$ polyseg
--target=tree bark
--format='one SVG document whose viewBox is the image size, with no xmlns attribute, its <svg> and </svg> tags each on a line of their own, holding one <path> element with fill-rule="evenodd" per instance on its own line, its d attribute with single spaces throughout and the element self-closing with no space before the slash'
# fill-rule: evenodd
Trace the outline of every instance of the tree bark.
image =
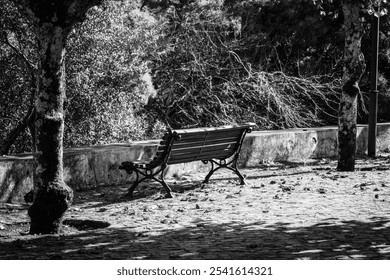
<svg viewBox="0 0 390 280">
<path fill-rule="evenodd" d="M 363 29 L 360 4 L 356 1 L 343 0 L 342 5 L 344 16 L 345 40 L 343 78 L 343 86 L 340 100 L 339 113 L 338 138 L 338 148 L 339 156 L 337 169 L 340 171 L 354 171 L 355 167 L 356 150 L 357 118 L 357 101 L 360 93 L 359 82 L 365 70 L 365 62 L 364 57 L 361 51 L 361 39 L 363 35 Z"/>
<path fill-rule="evenodd" d="M 39 62 L 39 93 L 35 102 L 35 128 L 29 129 L 35 132 L 34 161 L 34 201 L 28 212 L 31 219 L 30 234 L 44 234 L 55 233 L 59 231 L 64 214 L 71 204 L 73 199 L 73 190 L 64 182 L 63 173 L 63 146 L 64 112 L 63 106 L 65 94 L 65 50 L 67 37 L 72 28 L 76 23 L 84 20 L 86 13 L 90 7 L 100 4 L 103 0 L 79 0 L 61 1 L 39 0 L 13 0 L 22 12 L 30 18 L 35 25 L 38 40 Z"/>
<path fill-rule="evenodd" d="M 34 159 L 36 168 L 35 173 L 36 177 L 35 182 L 36 193 L 34 203 L 29 209 L 28 213 L 31 219 L 30 233 L 52 233 L 58 231 L 61 221 L 63 215 L 70 205 L 73 198 L 73 192 L 65 183 L 63 179 L 63 139 L 64 117 L 63 102 L 65 94 L 65 46 L 68 30 L 49 22 L 39 23 L 38 34 L 41 68 L 40 79 L 41 77 L 40 90 L 35 106 L 36 110 L 35 127 L 35 155 Z"/>
</svg>

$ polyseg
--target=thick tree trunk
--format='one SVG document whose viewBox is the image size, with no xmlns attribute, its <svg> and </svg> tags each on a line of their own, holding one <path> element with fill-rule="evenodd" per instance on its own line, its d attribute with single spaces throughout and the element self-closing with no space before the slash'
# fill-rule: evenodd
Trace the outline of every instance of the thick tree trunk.
<svg viewBox="0 0 390 280">
<path fill-rule="evenodd" d="M 35 106 L 36 111 L 35 126 L 35 154 L 34 159 L 36 168 L 35 173 L 35 199 L 33 204 L 28 211 L 31 221 L 30 233 L 53 233 L 58 231 L 63 215 L 70 205 L 73 198 L 73 192 L 65 183 L 63 177 L 63 140 L 64 118 L 63 102 L 65 94 L 65 66 L 64 62 L 65 54 L 65 44 L 68 33 L 68 30 L 48 22 L 39 25 L 38 36 L 40 50 L 41 76 L 40 91 Z"/>
<path fill-rule="evenodd" d="M 344 59 L 343 82 L 342 94 L 340 99 L 339 116 L 338 141 L 339 156 L 337 169 L 341 171 L 354 171 L 355 166 L 356 150 L 357 105 L 358 95 L 360 94 L 359 83 L 361 77 L 365 70 L 365 64 L 364 57 L 361 51 L 361 40 L 363 33 L 363 28 L 360 13 L 361 9 L 358 1 L 353 1 L 343 0 L 342 4 L 344 16 L 345 40 Z"/>
<path fill-rule="evenodd" d="M 35 131 L 34 164 L 34 201 L 28 212 L 31 219 L 30 234 L 37 234 L 58 233 L 62 219 L 73 198 L 73 191 L 65 184 L 63 176 L 63 144 L 64 112 L 63 107 L 65 92 L 65 65 L 64 61 L 66 40 L 71 29 L 77 22 L 81 22 L 85 19 L 85 15 L 90 7 L 100 4 L 103 0 L 76 0 L 62 1 L 40 0 L 12 0 L 25 15 L 31 19 L 35 26 L 39 45 L 39 93 L 35 105 L 35 128 L 29 130 Z"/>
</svg>

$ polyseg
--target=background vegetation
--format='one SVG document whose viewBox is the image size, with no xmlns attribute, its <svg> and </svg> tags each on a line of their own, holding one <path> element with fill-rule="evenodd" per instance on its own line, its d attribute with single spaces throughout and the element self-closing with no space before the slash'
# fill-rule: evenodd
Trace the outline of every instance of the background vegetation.
<svg viewBox="0 0 390 280">
<path fill-rule="evenodd" d="M 259 129 L 274 129 L 337 124 L 338 97 L 340 92 L 343 49 L 342 14 L 339 1 L 327 2 L 320 5 L 312 0 L 239 0 L 211 1 L 201 0 L 141 1 L 123 1 L 106 1 L 103 6 L 91 10 L 86 21 L 75 29 L 68 43 L 67 64 L 67 88 L 65 146 L 69 147 L 154 138 L 159 136 L 166 127 L 173 128 L 207 126 L 250 121 L 256 122 Z M 0 145 L 4 145 L 6 138 L 18 127 L 23 128 L 8 153 L 25 152 L 31 149 L 31 138 L 27 128 L 36 89 L 36 42 L 30 26 L 8 0 L 0 0 L 0 132 Z M 386 15 L 381 19 L 380 60 L 379 66 L 380 78 L 379 122 L 390 121 L 390 94 L 387 86 L 390 75 L 390 28 Z M 368 104 L 369 66 L 360 86 L 363 90 L 362 103 Z M 367 35 L 362 43 L 366 59 L 370 63 L 370 39 Z M 367 123 L 368 114 L 361 109 L 358 122 Z M 367 31 L 371 27 L 367 16 Z"/>
</svg>

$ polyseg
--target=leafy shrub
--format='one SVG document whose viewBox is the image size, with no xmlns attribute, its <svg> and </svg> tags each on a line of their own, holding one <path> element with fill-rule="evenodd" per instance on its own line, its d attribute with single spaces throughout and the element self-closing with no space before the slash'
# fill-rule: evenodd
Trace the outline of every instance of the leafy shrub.
<svg viewBox="0 0 390 280">
<path fill-rule="evenodd" d="M 123 3 L 107 2 L 104 6 L 95 8 L 89 13 L 88 18 L 70 37 L 67 61 L 68 93 L 66 119 L 65 142 L 67 146 L 74 146 L 91 145 L 112 142 L 122 142 L 143 139 L 154 136 L 152 131 L 164 129 L 162 125 L 157 125 L 155 129 L 150 129 L 154 124 L 149 122 L 148 114 L 137 114 L 139 110 L 147 100 L 149 95 L 153 95 L 154 91 L 149 75 L 148 58 L 154 50 L 159 32 L 157 21 L 150 15 L 139 10 L 133 2 L 128 1 Z"/>
</svg>

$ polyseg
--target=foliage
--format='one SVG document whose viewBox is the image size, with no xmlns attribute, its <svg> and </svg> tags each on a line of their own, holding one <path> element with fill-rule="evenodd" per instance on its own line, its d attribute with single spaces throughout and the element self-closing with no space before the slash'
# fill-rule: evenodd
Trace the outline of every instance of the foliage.
<svg viewBox="0 0 390 280">
<path fill-rule="evenodd" d="M 260 128 L 273 128 L 300 127 L 325 124 L 336 124 L 335 114 L 340 86 L 344 40 L 342 26 L 341 0 L 217 0 L 152 0 L 136 1 L 125 0 L 121 1 L 105 1 L 104 5 L 91 10 L 86 21 L 75 29 L 68 42 L 67 63 L 67 88 L 65 146 L 69 147 L 154 138 L 167 126 L 175 127 L 206 126 L 236 122 L 255 121 Z M 0 136 L 3 140 L 25 116 L 34 96 L 34 69 L 37 65 L 35 40 L 31 27 L 7 0 L 0 0 L 2 7 L 0 11 Z M 387 20 L 382 20 L 380 48 L 380 97 L 378 121 L 390 121 L 388 110 L 390 99 L 388 84 L 390 77 L 390 27 Z M 12 152 L 29 151 L 29 135 L 25 132 L 15 143 Z M 368 106 L 369 67 L 361 82 L 365 102 Z M 368 65 L 370 62 L 370 38 L 367 34 L 361 43 Z M 364 12 L 367 33 L 370 27 L 370 14 L 377 5 L 365 5 Z M 381 14 L 386 13 L 389 3 L 381 1 Z M 367 122 L 367 115 L 361 110 L 359 122 Z"/>
<path fill-rule="evenodd" d="M 88 15 L 88 20 L 75 31 L 70 38 L 67 62 L 69 66 L 67 70 L 68 78 L 68 96 L 66 120 L 66 146 L 72 146 L 87 145 L 143 139 L 148 136 L 145 132 L 150 124 L 145 120 L 148 116 L 136 116 L 137 109 L 141 106 L 153 91 L 148 74 L 148 57 L 155 47 L 159 29 L 156 20 L 148 14 L 139 10 L 133 2 L 128 1 L 123 3 L 109 2 L 101 7 L 94 8 Z"/>
<path fill-rule="evenodd" d="M 336 120 L 330 116 L 335 114 L 336 89 L 338 85 L 331 83 L 321 84 L 317 78 L 296 78 L 286 75 L 281 72 L 269 73 L 251 67 L 249 61 L 243 61 L 235 50 L 241 48 L 242 42 L 239 37 L 236 37 L 229 21 L 218 4 L 194 5 L 191 13 L 186 13 L 179 19 L 174 32 L 170 34 L 171 40 L 167 51 L 156 58 L 153 75 L 153 79 L 158 90 L 158 95 L 148 107 L 156 112 L 168 126 L 176 128 L 180 127 L 205 126 L 248 121 L 254 121 L 262 128 L 274 128 L 301 127 L 320 124 L 324 122 L 324 114 L 327 119 Z"/>
<path fill-rule="evenodd" d="M 66 147 L 144 139 L 152 137 L 164 128 L 160 122 L 149 122 L 148 114 L 141 115 L 137 113 L 147 99 L 154 91 L 148 68 L 149 54 L 155 50 L 159 29 L 157 21 L 150 15 L 139 10 L 139 5 L 133 1 L 120 2 L 107 2 L 101 7 L 94 8 L 88 15 L 88 19 L 74 30 L 68 42 L 67 65 L 67 90 L 65 140 Z M 36 48 L 32 28 L 17 11 L 8 0 L 0 0 L 7 5 L 1 18 L 1 42 L 3 47 L 0 54 L 0 66 L 1 113 L 0 132 L 3 140 L 17 126 L 27 112 L 35 93 L 33 74 L 30 68 L 37 67 Z M 16 141 L 11 152 L 31 151 L 31 136 L 25 131 Z"/>
<path fill-rule="evenodd" d="M 36 89 L 35 77 L 37 64 L 36 49 L 36 42 L 34 34 L 30 25 L 26 20 L 8 0 L 0 0 L 0 38 L 0 140 L 0 150 L 3 150 L 3 146 L 10 132 L 17 127 L 28 112 L 34 97 Z M 30 137 L 27 132 L 23 132 L 16 143 L 9 152 L 18 152 L 29 151 L 31 147 Z"/>
</svg>

